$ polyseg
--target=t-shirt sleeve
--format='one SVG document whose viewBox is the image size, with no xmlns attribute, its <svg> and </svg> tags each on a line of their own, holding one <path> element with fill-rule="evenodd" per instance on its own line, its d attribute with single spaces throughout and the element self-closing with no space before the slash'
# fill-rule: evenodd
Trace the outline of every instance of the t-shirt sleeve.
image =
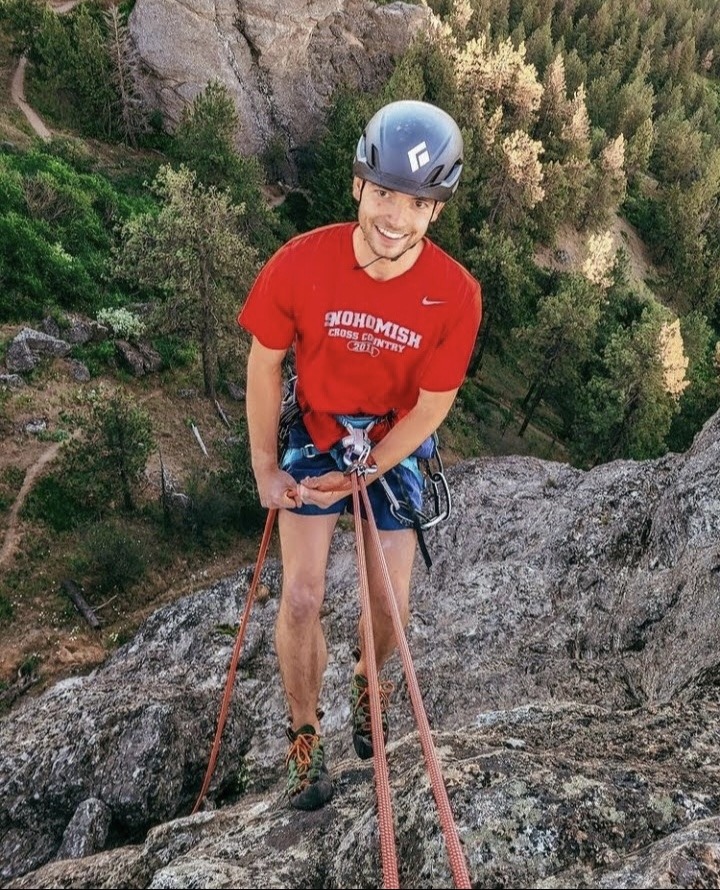
<svg viewBox="0 0 720 890">
<path fill-rule="evenodd" d="M 291 255 L 287 245 L 278 250 L 260 271 L 237 317 L 238 324 L 254 335 L 266 347 L 272 349 L 285 349 L 290 347 L 294 341 L 296 330 L 292 303 L 294 290 L 290 273 Z"/>
<path fill-rule="evenodd" d="M 420 387 L 431 392 L 444 392 L 458 388 L 464 380 L 475 343 L 482 316 L 482 301 L 480 284 L 471 278 L 465 286 L 463 298 L 458 300 L 456 311 L 449 319 L 442 337 L 421 376 Z"/>
</svg>

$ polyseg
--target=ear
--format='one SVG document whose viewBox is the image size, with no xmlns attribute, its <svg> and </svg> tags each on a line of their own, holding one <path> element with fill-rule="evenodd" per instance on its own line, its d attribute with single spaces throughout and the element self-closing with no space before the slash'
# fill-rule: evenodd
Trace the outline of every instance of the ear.
<svg viewBox="0 0 720 890">
<path fill-rule="evenodd" d="M 353 179 L 352 193 L 355 200 L 359 202 L 361 197 L 363 182 L 364 182 L 360 177 L 354 176 Z"/>
<path fill-rule="evenodd" d="M 432 223 L 436 221 L 445 205 L 445 203 L 437 202 L 433 211 L 430 222 Z"/>
</svg>

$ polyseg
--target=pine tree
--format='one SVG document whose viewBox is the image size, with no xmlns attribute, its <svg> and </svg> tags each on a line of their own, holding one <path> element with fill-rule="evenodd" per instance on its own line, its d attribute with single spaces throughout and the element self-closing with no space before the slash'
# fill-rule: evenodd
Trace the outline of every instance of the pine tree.
<svg viewBox="0 0 720 890">
<path fill-rule="evenodd" d="M 521 130 L 517 130 L 502 140 L 502 163 L 491 185 L 493 196 L 493 204 L 487 221 L 492 225 L 497 219 L 508 225 L 518 225 L 523 215 L 543 199 L 545 193 L 543 187 L 543 171 L 540 159 L 543 148 L 540 142 L 533 139 Z"/>
<path fill-rule="evenodd" d="M 252 245 L 258 249 L 263 257 L 269 256 L 279 245 L 280 241 L 292 233 L 270 209 L 263 191 L 265 175 L 257 157 L 243 157 L 238 153 L 235 142 L 239 125 L 238 113 L 227 87 L 214 78 L 206 86 L 183 111 L 174 135 L 171 152 L 174 157 L 197 174 L 198 182 L 205 186 L 214 186 L 220 190 L 228 189 L 233 203 L 246 207 L 241 219 L 242 231 Z"/>
<path fill-rule="evenodd" d="M 720 343 L 706 316 L 698 312 L 692 312 L 680 319 L 680 329 L 684 351 L 688 359 L 687 378 L 688 385 L 683 390 L 679 400 L 679 410 L 673 419 L 667 441 L 670 449 L 678 452 L 685 451 L 692 443 L 692 439 L 705 421 L 720 408 L 720 366 L 715 359 Z"/>
<path fill-rule="evenodd" d="M 45 5 L 41 0 L 5 0 L 0 3 L 0 23 L 3 27 L 2 31 L 10 37 L 13 54 L 17 56 L 27 53 L 33 47 L 36 36 L 42 24 Z"/>
<path fill-rule="evenodd" d="M 100 515 L 117 505 L 130 512 L 135 506 L 135 490 L 145 468 L 147 459 L 154 447 L 152 428 L 147 413 L 122 394 L 111 394 L 93 401 L 90 416 L 80 424 L 84 436 L 70 443 L 63 458 L 61 477 L 63 487 L 69 497 Z"/>
<path fill-rule="evenodd" d="M 577 376 L 580 365 L 591 349 L 604 300 L 603 292 L 579 275 L 563 276 L 556 292 L 549 295 L 540 301 L 534 323 L 523 328 L 517 333 L 527 345 L 528 360 L 532 369 L 529 385 L 522 403 L 524 418 L 518 434 L 523 435 L 536 410 L 549 388 L 556 384 L 568 390 Z"/>
<path fill-rule="evenodd" d="M 117 95 L 114 111 L 118 119 L 121 139 L 134 147 L 137 145 L 137 137 L 148 131 L 148 123 L 140 86 L 140 58 L 136 48 L 130 39 L 127 27 L 121 16 L 118 5 L 112 5 L 105 12 L 105 22 L 107 33 L 107 48 L 110 61 L 111 79 Z"/>
<path fill-rule="evenodd" d="M 546 160 L 561 160 L 564 146 L 561 136 L 571 113 L 570 104 L 568 100 L 564 63 L 562 55 L 557 55 L 547 67 L 543 80 L 543 91 L 540 104 L 538 125 L 536 135 L 544 145 Z"/>
<path fill-rule="evenodd" d="M 104 33 L 101 13 L 87 4 L 81 4 L 72 14 L 73 43 L 70 70 L 63 72 L 69 77 L 76 95 L 75 107 L 86 132 L 106 138 L 112 136 L 115 131 L 116 121 L 114 112 L 116 99 L 112 81 L 110 58 L 108 54 L 106 37 Z"/>
<path fill-rule="evenodd" d="M 234 146 L 235 134 L 239 125 L 238 113 L 226 87 L 216 79 L 211 79 L 204 90 L 197 94 L 190 105 L 184 108 L 174 134 L 172 154 L 197 173 L 198 180 L 205 185 L 226 186 L 233 174 L 237 153 Z"/>
<path fill-rule="evenodd" d="M 595 230 L 606 226 L 611 216 L 616 213 L 625 198 L 627 183 L 624 167 L 625 143 L 624 137 L 621 133 L 617 138 L 609 142 L 602 151 L 588 184 L 586 202 L 580 217 L 582 227 Z"/>
<path fill-rule="evenodd" d="M 647 302 L 637 322 L 627 326 L 618 325 L 611 334 L 603 350 L 601 370 L 591 378 L 580 401 L 572 448 L 574 456 L 582 462 L 591 464 L 621 458 L 645 459 L 659 456 L 667 450 L 666 442 L 673 416 L 678 410 L 677 398 L 667 387 L 660 338 L 663 326 L 667 321 L 666 313 L 657 303 Z"/>
<path fill-rule="evenodd" d="M 201 351 L 205 394 L 213 399 L 216 391 L 220 355 L 223 339 L 235 341 L 236 327 L 234 323 L 242 293 L 247 291 L 257 271 L 256 252 L 240 232 L 244 208 L 231 203 L 229 192 L 200 184 L 195 173 L 182 165 L 177 172 L 168 166 L 162 166 L 151 187 L 160 204 L 159 212 L 142 214 L 126 223 L 122 231 L 122 245 L 117 255 L 116 272 L 145 286 L 157 289 L 166 295 L 156 314 L 159 329 L 188 336 L 198 343 Z"/>
<path fill-rule="evenodd" d="M 647 173 L 654 142 L 654 127 L 651 119 L 647 118 L 638 127 L 628 142 L 625 157 L 625 164 L 629 184 L 633 184 L 640 175 Z"/>
</svg>

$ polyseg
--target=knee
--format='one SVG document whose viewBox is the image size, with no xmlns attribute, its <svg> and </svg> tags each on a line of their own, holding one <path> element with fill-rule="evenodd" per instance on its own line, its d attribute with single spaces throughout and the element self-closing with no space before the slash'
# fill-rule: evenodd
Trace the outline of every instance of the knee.
<svg viewBox="0 0 720 890">
<path fill-rule="evenodd" d="M 281 603 L 281 608 L 287 620 L 293 623 L 303 623 L 315 620 L 319 614 L 324 594 L 324 583 L 298 579 L 294 581 L 287 581 L 283 587 Z"/>
</svg>

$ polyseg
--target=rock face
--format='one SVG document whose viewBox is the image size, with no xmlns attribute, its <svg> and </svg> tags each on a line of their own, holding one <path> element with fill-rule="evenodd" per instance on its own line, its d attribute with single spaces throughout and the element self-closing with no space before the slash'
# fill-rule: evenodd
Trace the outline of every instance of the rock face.
<svg viewBox="0 0 720 890">
<path fill-rule="evenodd" d="M 214 78 L 225 86 L 234 100 L 239 116 L 238 148 L 245 154 L 259 154 L 271 138 L 279 136 L 289 151 L 308 142 L 318 132 L 332 91 L 341 84 L 374 91 L 389 77 L 395 61 L 407 47 L 413 35 L 433 19 L 427 6 L 396 2 L 379 6 L 369 0 L 192 0 L 137 0 L 129 21 L 130 33 L 148 75 L 148 90 L 153 104 L 161 110 L 169 129 L 173 129 L 185 108 Z"/>
<path fill-rule="evenodd" d="M 520 457 L 473 460 L 450 470 L 454 515 L 428 536 L 434 567 L 416 566 L 408 643 L 471 879 L 474 887 L 720 887 L 720 413 L 709 421 L 687 453 L 645 462 L 618 461 L 584 472 L 561 464 Z M 0 877 L 7 887 L 361 887 L 382 885 L 373 764 L 355 759 L 350 738 L 348 692 L 358 610 L 354 534 L 346 527 L 334 539 L 324 620 L 330 655 L 322 698 L 327 755 L 337 794 L 325 809 L 308 815 L 289 810 L 283 797 L 286 713 L 272 644 L 281 568 L 271 559 L 262 572 L 269 594 L 254 606 L 206 810 L 190 815 L 205 773 L 234 638 L 252 569 L 158 611 L 100 670 L 62 682 L 35 699 L 22 701 L 0 722 Z M 401 887 L 433 888 L 454 886 L 447 852 L 427 775 L 401 661 L 395 655 L 385 673 L 395 684 L 388 755 Z"/>
</svg>

